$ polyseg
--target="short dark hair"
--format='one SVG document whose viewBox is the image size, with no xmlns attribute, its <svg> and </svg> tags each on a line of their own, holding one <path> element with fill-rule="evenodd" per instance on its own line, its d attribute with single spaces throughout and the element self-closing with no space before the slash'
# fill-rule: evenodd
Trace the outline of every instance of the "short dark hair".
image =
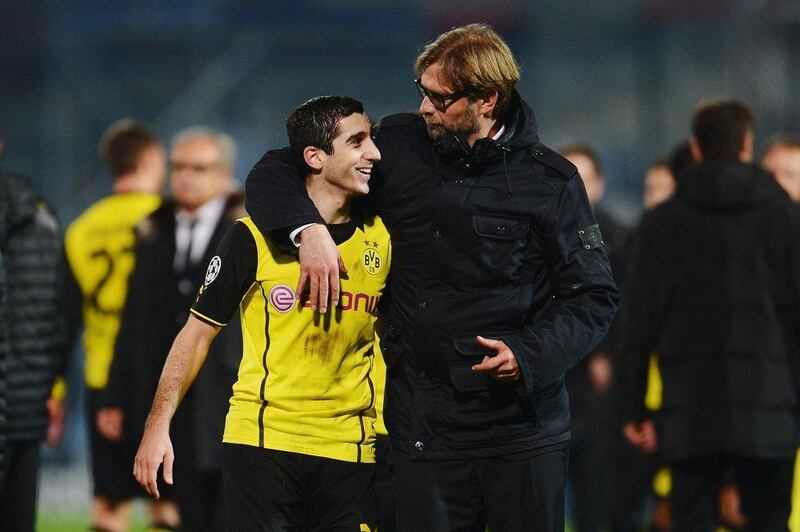
<svg viewBox="0 0 800 532">
<path fill-rule="evenodd" d="M 696 164 L 688 141 L 684 141 L 674 146 L 667 159 L 667 165 L 675 178 L 677 178 L 691 168 Z"/>
<path fill-rule="evenodd" d="M 561 147 L 558 151 L 561 155 L 566 157 L 571 154 L 584 156 L 590 160 L 595 168 L 595 172 L 599 175 L 602 175 L 602 168 L 599 156 L 594 148 L 588 144 L 583 142 L 578 142 Z"/>
<path fill-rule="evenodd" d="M 742 149 L 746 133 L 754 131 L 755 125 L 755 119 L 751 110 L 742 103 L 736 100 L 716 100 L 708 102 L 701 102 L 696 109 L 692 123 L 692 132 L 704 159 L 737 158 Z"/>
<path fill-rule="evenodd" d="M 364 114 L 363 104 L 355 99 L 345 96 L 320 96 L 307 101 L 294 110 L 289 116 L 286 122 L 286 128 L 291 147 L 295 153 L 301 157 L 305 148 L 311 146 L 318 148 L 329 154 L 333 153 L 333 141 L 339 134 L 339 121 L 353 114 Z"/>
<path fill-rule="evenodd" d="M 115 178 L 136 171 L 141 157 L 144 151 L 153 146 L 160 146 L 161 142 L 154 132 L 144 125 L 131 119 L 122 119 L 109 126 L 100 139 L 99 150 L 111 173 Z"/>
</svg>

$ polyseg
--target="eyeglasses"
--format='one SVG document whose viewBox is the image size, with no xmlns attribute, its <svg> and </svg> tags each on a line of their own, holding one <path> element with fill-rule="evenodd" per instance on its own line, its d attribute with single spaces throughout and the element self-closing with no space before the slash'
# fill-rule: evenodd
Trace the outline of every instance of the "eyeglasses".
<svg viewBox="0 0 800 532">
<path fill-rule="evenodd" d="M 205 164 L 195 164 L 188 162 L 183 162 L 174 161 L 170 162 L 170 170 L 174 172 L 190 171 L 196 173 L 204 173 L 209 171 L 217 167 L 219 165 L 217 163 Z"/>
<path fill-rule="evenodd" d="M 415 85 L 420 95 L 423 99 L 427 97 L 435 109 L 441 112 L 445 112 L 449 106 L 461 98 L 470 95 L 466 90 L 445 95 L 434 92 L 427 89 L 422 85 L 420 79 L 414 79 Z"/>
</svg>

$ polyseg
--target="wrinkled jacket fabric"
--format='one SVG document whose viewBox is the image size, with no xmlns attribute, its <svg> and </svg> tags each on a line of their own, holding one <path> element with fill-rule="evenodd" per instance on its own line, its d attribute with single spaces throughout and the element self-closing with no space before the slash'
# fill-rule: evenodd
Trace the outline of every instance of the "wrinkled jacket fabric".
<svg viewBox="0 0 800 532">
<path fill-rule="evenodd" d="M 57 221 L 47 209 L 40 205 L 28 179 L 23 176 L 0 169 L 0 254 L 4 278 L 0 308 L 0 357 L 0 415 L 4 415 L 4 421 L 0 421 L 0 432 L 8 442 L 29 442 L 43 439 L 49 421 L 46 405 L 55 376 L 62 372 L 66 357 L 65 334 L 59 299 L 62 277 L 61 242 Z"/>
<path fill-rule="evenodd" d="M 701 163 L 681 180 L 676 197 L 644 215 L 634 248 L 626 293 L 623 353 L 625 357 L 628 419 L 642 419 L 648 355 L 657 351 L 663 383 L 663 405 L 657 417 L 660 445 L 669 460 L 711 453 L 736 453 L 763 458 L 793 456 L 798 444 L 798 335 L 800 328 L 800 221 L 797 210 L 767 172 L 732 159 Z"/>
<path fill-rule="evenodd" d="M 515 94 L 503 136 L 497 140 L 480 139 L 471 148 L 463 138 L 450 136 L 433 143 L 420 116 L 408 114 L 393 115 L 382 120 L 375 139 L 383 157 L 373 172 L 369 204 L 382 217 L 392 237 L 391 304 L 381 345 L 388 368 L 385 416 L 394 450 L 422 460 L 504 455 L 562 442 L 569 439 L 569 409 L 563 374 L 591 350 L 604 335 L 614 313 L 617 293 L 581 180 L 573 165 L 539 142 L 532 110 Z M 306 194 L 288 151 L 268 152 L 254 168 L 247 180 L 247 209 L 260 228 L 277 240 L 289 225 L 322 221 Z M 523 377 L 516 383 L 498 383 L 469 369 L 489 352 L 476 343 L 476 334 L 504 341 L 516 356 Z"/>
</svg>

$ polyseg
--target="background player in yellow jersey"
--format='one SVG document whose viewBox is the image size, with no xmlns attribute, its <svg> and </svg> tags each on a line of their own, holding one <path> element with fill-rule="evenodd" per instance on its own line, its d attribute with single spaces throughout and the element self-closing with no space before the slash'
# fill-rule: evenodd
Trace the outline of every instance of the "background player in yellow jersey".
<svg viewBox="0 0 800 532">
<path fill-rule="evenodd" d="M 374 473 L 375 405 L 373 330 L 391 259 L 389 236 L 380 219 L 364 214 L 351 204 L 351 198 L 368 193 L 372 166 L 381 157 L 371 138 L 369 122 L 360 103 L 350 98 L 330 96 L 310 100 L 294 111 L 287 121 L 288 134 L 299 164 L 304 164 L 306 189 L 332 231 L 348 273 L 343 281 L 339 306 L 324 316 L 314 312 L 308 302 L 298 301 L 292 288 L 301 270 L 297 256 L 282 252 L 264 238 L 249 218 L 242 219 L 231 228 L 211 262 L 188 322 L 175 340 L 167 360 L 134 466 L 134 475 L 147 490 L 158 497 L 157 472 L 163 461 L 165 481 L 171 485 L 174 456 L 168 427 L 179 402 L 201 367 L 213 338 L 241 305 L 244 351 L 226 422 L 222 459 L 227 530 L 369 530 L 373 522 L 368 503 Z"/>
<path fill-rule="evenodd" d="M 127 292 L 128 278 L 134 266 L 134 229 L 143 219 L 161 204 L 160 192 L 165 178 L 165 152 L 161 142 L 152 131 L 141 124 L 125 119 L 111 125 L 101 140 L 100 150 L 113 177 L 113 194 L 93 204 L 68 227 L 65 239 L 66 255 L 73 274 L 73 305 L 82 307 L 66 314 L 81 321 L 84 329 L 83 346 L 86 355 L 85 380 L 88 391 L 88 416 L 94 496 L 91 521 L 93 530 L 119 531 L 127 529 L 130 510 L 130 499 L 141 492 L 128 473 L 135 450 L 131 443 L 120 441 L 121 421 L 110 416 L 98 416 L 100 396 L 106 385 Z M 150 505 L 152 524 L 175 525 L 178 520 L 177 511 L 171 502 L 159 501 Z M 77 322 L 72 325 L 76 331 L 81 324 Z M 112 438 L 105 437 L 102 433 L 111 434 Z"/>
</svg>

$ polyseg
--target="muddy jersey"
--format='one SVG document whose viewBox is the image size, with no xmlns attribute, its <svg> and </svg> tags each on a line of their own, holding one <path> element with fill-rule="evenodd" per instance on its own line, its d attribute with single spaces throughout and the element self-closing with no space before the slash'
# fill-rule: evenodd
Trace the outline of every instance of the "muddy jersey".
<svg viewBox="0 0 800 532">
<path fill-rule="evenodd" d="M 391 254 L 388 232 L 379 218 L 375 217 L 329 227 L 349 273 L 342 279 L 340 304 L 326 314 L 319 314 L 295 297 L 294 289 L 301 271 L 297 255 L 280 251 L 264 238 L 248 217 L 237 221 L 221 243 L 217 254 L 210 262 L 205 279 L 191 313 L 212 325 L 224 326 L 238 308 L 241 314 L 244 350 L 227 417 L 223 441 L 353 462 L 374 462 L 375 414 L 376 394 L 372 371 L 375 364 L 374 329 L 380 299 L 385 289 Z"/>
</svg>

